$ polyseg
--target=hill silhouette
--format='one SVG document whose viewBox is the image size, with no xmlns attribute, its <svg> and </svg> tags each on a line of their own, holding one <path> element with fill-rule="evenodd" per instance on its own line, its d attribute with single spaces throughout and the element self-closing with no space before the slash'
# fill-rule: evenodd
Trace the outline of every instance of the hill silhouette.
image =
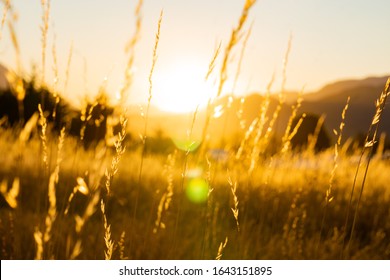
<svg viewBox="0 0 390 280">
<path fill-rule="evenodd" d="M 360 137 L 366 133 L 370 125 L 375 112 L 375 103 L 383 89 L 388 77 L 371 77 L 363 79 L 337 81 L 326 85 L 318 91 L 303 95 L 303 102 L 298 114 L 305 113 L 325 117 L 324 127 L 329 132 L 339 127 L 341 120 L 341 114 L 348 98 L 350 95 L 350 103 L 345 122 L 344 139 Z M 243 104 L 240 97 L 233 97 L 229 103 L 227 95 L 214 102 L 214 107 L 218 113 L 212 112 L 212 118 L 210 123 L 209 132 L 211 140 L 217 141 L 223 138 L 238 139 L 242 137 L 254 119 L 258 117 L 265 97 L 257 93 L 253 93 L 246 96 Z M 193 114 L 189 113 L 180 115 L 157 112 L 151 115 L 149 120 L 151 131 L 161 130 L 170 135 L 184 135 L 191 125 Z M 291 114 L 296 94 L 288 93 L 287 102 L 282 105 L 279 116 L 274 128 L 277 135 L 281 136 L 284 132 L 289 118 Z M 382 117 L 379 134 L 383 132 L 390 136 L 390 108 L 385 108 Z M 202 109 L 198 112 L 193 134 L 200 136 L 206 116 L 206 110 Z M 278 104 L 277 96 L 271 96 L 267 116 L 270 120 Z M 133 115 L 133 127 L 137 127 L 137 119 L 141 122 L 141 117 Z M 213 115 L 220 115 L 216 119 Z"/>
<path fill-rule="evenodd" d="M 367 132 L 375 112 L 375 102 L 384 88 L 388 76 L 381 77 L 370 77 L 362 79 L 356 79 L 342 80 L 327 84 L 318 91 L 303 95 L 304 100 L 298 113 L 325 117 L 324 127 L 329 132 L 339 127 L 341 119 L 341 113 L 346 103 L 348 97 L 350 97 L 350 105 L 346 116 L 344 132 L 344 139 L 361 137 Z M 258 93 L 253 93 L 246 95 L 243 102 L 241 96 L 224 96 L 214 102 L 209 129 L 210 141 L 216 143 L 223 141 L 228 142 L 237 142 L 243 137 L 253 121 L 259 117 L 266 97 Z M 181 140 L 188 138 L 188 130 L 193 125 L 192 138 L 199 140 L 207 117 L 206 108 L 201 108 L 197 113 L 195 123 L 193 124 L 194 113 L 178 114 L 170 114 L 151 107 L 149 118 L 149 126 L 148 135 L 157 135 L 159 139 L 163 136 Z M 0 89 L 2 101 L 0 105 L 0 117 L 7 114 L 10 122 L 17 122 L 19 115 L 17 102 L 10 88 L 6 76 L 7 69 L 0 65 Z M 297 92 L 286 92 L 286 102 L 281 105 L 279 116 L 272 131 L 279 137 L 285 132 L 288 121 L 292 111 L 292 105 L 296 102 Z M 138 106 L 129 109 L 128 121 L 130 132 L 134 135 L 142 135 L 145 119 L 141 115 Z M 26 83 L 26 98 L 23 105 L 24 110 L 32 109 L 21 114 L 27 119 L 35 111 L 40 100 L 30 100 L 34 95 L 34 85 Z M 382 117 L 379 134 L 383 132 L 390 136 L 390 108 L 385 108 Z M 267 121 L 266 128 L 279 103 L 277 95 L 271 95 L 266 117 Z M 72 118 L 80 113 L 69 105 L 64 99 L 60 100 Z M 65 123 L 70 123 L 68 118 Z M 49 94 L 44 95 L 49 98 Z M 47 101 L 48 104 L 54 103 Z"/>
<path fill-rule="evenodd" d="M 317 92 L 308 95 L 302 106 L 302 111 L 326 116 L 325 125 L 330 129 L 337 129 L 341 120 L 341 113 L 346 103 L 348 97 L 350 97 L 350 105 L 346 116 L 344 133 L 345 137 L 354 137 L 366 133 L 372 121 L 375 111 L 375 103 L 383 89 L 388 77 L 379 77 L 375 78 L 368 78 L 361 80 L 354 80 L 342 81 L 328 85 Z M 385 108 L 383 113 L 380 127 L 380 131 L 390 135 L 390 108 Z"/>
</svg>

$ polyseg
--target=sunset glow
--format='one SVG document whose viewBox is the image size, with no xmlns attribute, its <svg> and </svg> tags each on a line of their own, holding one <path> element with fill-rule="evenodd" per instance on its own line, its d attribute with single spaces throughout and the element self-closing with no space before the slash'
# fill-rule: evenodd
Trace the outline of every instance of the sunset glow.
<svg viewBox="0 0 390 280">
<path fill-rule="evenodd" d="M 163 73 L 156 73 L 154 92 L 155 92 L 154 101 L 155 105 L 161 110 L 173 113 L 179 113 L 195 111 L 196 107 L 204 107 L 213 93 L 213 88 L 211 84 L 204 79 L 206 66 L 203 68 L 191 59 L 183 59 L 167 67 Z"/>
<path fill-rule="evenodd" d="M 388 35 L 390 1 L 239 0 L 235 1 L 183 0 L 52 1 L 2 0 L 0 7 L 0 260 L 36 260 L 110 260 L 127 262 L 119 271 L 120 276 L 151 276 L 150 280 L 172 275 L 202 279 L 252 276 L 259 277 L 293 275 L 300 279 L 315 279 L 319 272 L 327 271 L 331 280 L 342 273 L 326 266 L 312 271 L 312 277 L 302 277 L 310 269 L 295 269 L 295 273 L 272 264 L 266 260 L 390 260 L 390 195 L 389 188 L 390 156 L 390 40 Z M 62 279 L 85 276 L 95 280 L 119 276 L 115 266 L 109 275 L 96 270 L 66 269 L 74 275 Z M 177 273 L 181 263 L 172 263 L 175 269 L 165 269 L 166 261 L 207 261 L 222 260 L 216 267 L 196 265 Z M 375 274 L 386 277 L 375 265 L 375 269 L 360 269 L 369 277 Z M 16 279 L 15 266 L 4 279 Z M 28 278 L 42 278 L 42 267 Z M 144 260 L 154 261 L 150 266 L 142 265 Z M 59 276 L 46 272 L 48 280 Z M 388 263 L 382 265 L 388 271 Z"/>
</svg>

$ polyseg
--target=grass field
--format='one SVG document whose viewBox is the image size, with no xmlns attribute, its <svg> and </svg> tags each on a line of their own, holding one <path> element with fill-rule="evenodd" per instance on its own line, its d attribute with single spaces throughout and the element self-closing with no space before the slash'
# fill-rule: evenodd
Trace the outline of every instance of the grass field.
<svg viewBox="0 0 390 280">
<path fill-rule="evenodd" d="M 293 120 L 298 114 L 301 100 L 292 108 L 290 122 L 277 125 L 285 127 L 285 135 L 273 135 L 280 108 L 269 111 L 269 96 L 265 98 L 257 117 L 251 124 L 247 123 L 241 134 L 234 138 L 208 139 L 215 109 L 211 98 L 205 113 L 199 142 L 191 142 L 197 111 L 188 127 L 188 141 L 169 150 L 159 150 L 164 138 L 153 138 L 148 130 L 149 107 L 153 94 L 153 70 L 157 61 L 160 32 L 163 16 L 162 12 L 158 23 L 150 73 L 149 101 L 143 116 L 140 137 L 131 132 L 131 118 L 120 105 L 114 109 L 121 120 L 114 139 L 106 138 L 86 149 L 83 145 L 83 126 L 79 137 L 71 136 L 67 126 L 61 130 L 53 131 L 48 112 L 40 105 L 36 115 L 26 124 L 10 127 L 6 125 L 0 126 L 0 259 L 272 259 L 390 259 L 390 197 L 389 180 L 390 162 L 379 138 L 381 118 L 389 92 L 389 82 L 378 96 L 375 116 L 366 116 L 372 123 L 362 147 L 341 138 L 348 106 L 340 115 L 340 127 L 336 129 L 331 148 L 315 152 L 316 135 L 311 135 L 309 145 L 297 150 L 292 147 L 291 140 L 300 128 L 300 121 L 293 126 Z M 209 67 L 209 74 L 214 71 L 216 56 L 222 55 L 215 98 L 221 97 L 233 50 L 246 34 L 243 30 L 247 15 L 255 1 L 247 0 L 237 26 L 224 50 L 217 49 Z M 18 101 L 23 100 L 23 91 L 17 78 L 11 84 Z M 131 84 L 131 77 L 127 77 L 119 97 L 122 102 Z M 80 116 L 83 122 L 90 119 L 86 107 Z M 278 100 L 282 105 L 284 99 L 283 86 Z M 128 66 L 130 70 L 134 59 L 131 53 Z M 44 43 L 48 31 L 42 28 Z M 61 97 L 61 93 L 54 93 L 54 99 Z M 288 60 L 289 47 L 286 53 L 285 64 Z M 46 47 L 43 42 L 43 62 Z M 138 43 L 136 34 L 132 44 Z"/>
<path fill-rule="evenodd" d="M 352 239 L 350 235 L 362 179 L 360 173 L 350 206 L 351 189 L 357 166 L 357 155 L 343 155 L 339 157 L 332 184 L 332 201 L 325 203 L 334 165 L 332 149 L 316 155 L 294 153 L 260 159 L 254 171 L 249 174 L 245 160 L 237 162 L 232 155 L 222 161 L 209 156 L 205 158 L 179 151 L 169 155 L 146 155 L 143 164 L 144 171 L 139 181 L 140 151 L 124 152 L 118 166 L 118 172 L 111 180 L 110 195 L 107 195 L 105 169 L 110 168 L 115 152 L 103 145 L 93 150 L 85 151 L 72 139 L 65 137 L 58 180 L 54 187 L 55 202 L 48 196 L 50 181 L 56 165 L 58 139 L 48 138 L 49 169 L 45 169 L 42 160 L 41 139 L 34 137 L 22 149 L 16 131 L 1 131 L 1 169 L 2 187 L 8 186 L 9 201 L 16 200 L 17 204 L 14 208 L 2 207 L 0 214 L 2 243 L 1 259 L 36 259 L 39 245 L 37 234 L 49 231 L 47 241 L 42 238 L 41 258 L 50 259 L 104 259 L 108 241 L 113 242 L 112 258 L 151 259 L 216 259 L 220 244 L 228 240 L 222 252 L 223 259 L 388 259 L 390 252 L 388 237 L 389 233 L 390 197 L 387 173 L 390 163 L 378 156 L 372 159 L 356 218 L 356 225 Z M 19 195 L 12 196 L 12 185 L 16 182 L 20 187 Z M 105 216 L 101 210 L 101 199 L 105 205 Z M 348 208 L 350 212 L 349 222 L 345 228 Z M 104 227 L 104 215 L 110 228 Z M 73 200 L 68 201 L 73 192 Z"/>
</svg>

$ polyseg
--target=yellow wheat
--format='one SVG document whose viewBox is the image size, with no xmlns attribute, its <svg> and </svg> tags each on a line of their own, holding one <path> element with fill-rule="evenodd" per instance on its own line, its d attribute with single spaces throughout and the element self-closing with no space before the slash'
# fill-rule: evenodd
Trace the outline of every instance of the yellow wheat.
<svg viewBox="0 0 390 280">
<path fill-rule="evenodd" d="M 215 259 L 217 260 L 221 260 L 223 254 L 223 250 L 224 250 L 228 242 L 228 237 L 226 237 L 224 242 L 221 242 L 219 247 L 218 250 L 217 255 Z"/>
<path fill-rule="evenodd" d="M 41 85 L 45 85 L 45 70 L 46 58 L 46 54 L 47 36 L 49 27 L 50 7 L 50 0 L 41 0 L 42 16 L 41 34 L 42 54 L 42 72 Z"/>
<path fill-rule="evenodd" d="M 111 225 L 108 224 L 107 217 L 105 211 L 105 205 L 103 199 L 101 201 L 101 211 L 103 215 L 104 227 L 105 230 L 104 239 L 106 247 L 105 254 L 105 260 L 111 260 L 114 248 L 114 243 L 111 236 Z"/>
<path fill-rule="evenodd" d="M 2 20 L 1 18 L 0 33 L 0 41 L 2 37 L 2 33 L 5 22 L 6 22 L 7 14 L 11 6 L 10 1 L 11 0 L 5 0 L 3 11 Z"/>
</svg>

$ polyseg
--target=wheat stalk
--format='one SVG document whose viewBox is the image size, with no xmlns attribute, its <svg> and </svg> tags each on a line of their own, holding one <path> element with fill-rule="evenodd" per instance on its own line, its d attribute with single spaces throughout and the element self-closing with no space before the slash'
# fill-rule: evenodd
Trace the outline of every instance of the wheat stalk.
<svg viewBox="0 0 390 280">
<path fill-rule="evenodd" d="M 73 53 L 73 42 L 72 40 L 70 47 L 68 55 L 67 64 L 65 72 L 64 90 L 63 91 L 64 96 L 66 96 L 67 90 L 70 74 L 70 69 Z"/>
<path fill-rule="evenodd" d="M 60 96 L 58 92 L 59 77 L 58 70 L 57 54 L 56 47 L 56 35 L 54 34 L 53 42 L 52 46 L 53 66 L 52 68 L 54 76 L 52 91 L 53 92 L 53 96 L 55 99 L 55 103 L 54 108 L 52 114 L 53 119 L 55 120 L 57 113 L 57 108 L 60 101 Z"/>
<path fill-rule="evenodd" d="M 11 0 L 5 0 L 4 3 L 3 11 L 3 15 L 1 19 L 0 30 L 0 41 L 1 39 L 3 34 L 3 30 L 5 22 L 7 18 L 8 11 L 10 10 L 11 6 Z"/>
<path fill-rule="evenodd" d="M 48 155 L 47 136 L 47 120 L 42 109 L 42 105 L 40 104 L 38 104 L 39 118 L 39 123 L 41 127 L 41 131 L 40 135 L 42 147 L 42 157 L 44 166 L 46 171 L 50 170 L 49 169 L 48 160 Z"/>
<path fill-rule="evenodd" d="M 228 242 L 228 237 L 226 237 L 224 242 L 221 242 L 218 249 L 217 255 L 215 259 L 217 260 L 221 260 L 223 253 L 224 250 Z"/>
<path fill-rule="evenodd" d="M 155 42 L 153 50 L 152 60 L 152 64 L 149 75 L 148 79 L 149 83 L 148 98 L 143 134 L 141 137 L 142 143 L 141 158 L 138 177 L 138 181 L 134 206 L 133 222 L 134 224 L 137 216 L 137 211 L 139 199 L 140 186 L 142 177 L 143 168 L 144 160 L 146 149 L 146 139 L 147 137 L 148 123 L 150 106 L 153 95 L 153 75 L 155 67 L 157 60 L 157 52 L 159 44 L 160 39 L 161 25 L 163 17 L 163 10 L 161 10 L 157 26 L 157 31 L 155 37 Z"/>
<path fill-rule="evenodd" d="M 129 258 L 124 255 L 125 247 L 125 236 L 126 234 L 124 230 L 121 234 L 121 235 L 120 239 L 118 243 L 120 258 L 120 260 L 126 260 Z"/>
<path fill-rule="evenodd" d="M 308 136 L 308 142 L 307 151 L 308 155 L 313 155 L 315 151 L 315 149 L 318 139 L 320 133 L 325 121 L 325 115 L 321 115 L 321 117 L 319 118 L 315 128 L 314 133 Z"/>
<path fill-rule="evenodd" d="M 125 152 L 126 148 L 124 145 L 124 141 L 126 136 L 127 118 L 121 117 L 121 132 L 118 133 L 118 138 L 115 142 L 114 144 L 116 152 L 116 153 L 111 162 L 110 170 L 106 169 L 105 173 L 106 179 L 105 188 L 106 186 L 107 195 L 109 196 L 111 192 L 110 187 L 111 189 L 111 186 L 112 180 L 115 174 L 117 174 L 119 166 L 119 163 L 122 157 Z"/>
<path fill-rule="evenodd" d="M 231 92 L 233 93 L 234 95 L 238 79 L 241 73 L 242 63 L 244 59 L 244 55 L 246 50 L 247 44 L 248 41 L 251 35 L 253 26 L 253 22 L 246 33 L 246 35 L 243 41 L 241 50 L 238 61 L 237 68 L 234 79 Z"/>
<path fill-rule="evenodd" d="M 264 146 L 264 150 L 270 139 L 274 129 L 274 127 L 279 116 L 281 110 L 285 101 L 285 86 L 287 78 L 287 67 L 291 50 L 292 42 L 292 37 L 291 33 L 288 41 L 288 45 L 285 54 L 283 62 L 282 79 L 281 89 L 279 93 L 278 104 L 274 112 L 273 113 L 272 117 L 268 124 L 268 127 L 264 136 L 265 141 Z M 269 92 L 274 80 L 273 76 L 270 83 L 268 86 L 267 92 Z"/>
<path fill-rule="evenodd" d="M 105 205 L 103 199 L 101 201 L 101 211 L 103 215 L 104 227 L 105 230 L 104 239 L 106 247 L 105 254 L 105 260 L 111 260 L 114 248 L 114 241 L 112 240 L 111 233 L 111 225 L 109 225 L 107 221 L 107 217 L 105 211 Z"/>
<path fill-rule="evenodd" d="M 268 119 L 267 117 L 267 113 L 269 108 L 270 102 L 270 95 L 268 91 L 266 95 L 266 96 L 262 103 L 260 111 L 259 121 L 256 125 L 257 127 L 252 150 L 251 155 L 251 161 L 249 169 L 249 175 L 250 173 L 251 175 L 254 170 L 258 160 L 259 155 L 262 151 L 262 146 L 264 141 L 261 141 L 261 137 L 263 136 L 263 131 L 266 123 Z"/>
<path fill-rule="evenodd" d="M 88 204 L 82 216 L 76 215 L 75 218 L 75 223 L 76 221 L 75 227 L 76 233 L 80 233 L 82 230 L 84 226 L 86 221 L 95 213 L 97 204 L 99 203 L 100 193 L 100 191 L 99 190 L 92 194 L 92 198 L 90 199 Z"/>
<path fill-rule="evenodd" d="M 3 13 L 1 21 L 0 30 L 0 41 L 2 38 L 2 33 L 4 25 L 6 21 L 8 11 L 10 10 L 11 6 L 10 0 L 5 0 L 4 2 Z"/>
<path fill-rule="evenodd" d="M 240 226 L 238 218 L 239 214 L 239 207 L 238 209 L 239 201 L 237 195 L 237 180 L 234 181 L 232 180 L 228 169 L 228 182 L 230 186 L 232 195 L 233 195 L 233 201 L 234 203 L 232 208 L 231 209 L 236 222 L 237 230 L 237 232 L 240 232 Z"/>
<path fill-rule="evenodd" d="M 35 255 L 35 259 L 38 260 L 42 260 L 43 258 L 43 235 L 41 231 L 40 231 L 38 227 L 35 227 L 34 235 L 34 239 L 37 246 L 36 254 Z"/>
<path fill-rule="evenodd" d="M 228 65 L 234 48 L 238 43 L 241 39 L 243 35 L 242 30 L 245 24 L 251 9 L 256 2 L 256 0 L 246 0 L 239 19 L 237 26 L 232 30 L 229 41 L 225 49 L 221 67 L 219 73 L 219 82 L 217 91 L 216 98 L 219 98 L 223 92 L 224 86 L 228 78 Z M 210 123 L 211 113 L 214 109 L 212 103 L 211 99 L 210 99 L 207 106 L 207 110 L 205 123 L 203 128 L 202 139 L 202 143 L 204 143 L 207 137 L 208 130 Z M 213 65 L 215 59 L 219 52 L 219 48 L 218 48 L 213 58 L 211 65 Z M 214 68 L 215 67 L 209 68 L 208 74 Z M 209 74 L 205 77 L 208 78 Z"/>
<path fill-rule="evenodd" d="M 226 81 L 228 76 L 227 73 L 228 64 L 230 60 L 231 54 L 234 47 L 240 40 L 242 36 L 241 32 L 244 25 L 248 17 L 249 12 L 253 6 L 256 2 L 256 0 L 246 0 L 240 16 L 239 21 L 236 27 L 232 31 L 230 38 L 225 50 L 219 77 L 219 84 L 217 93 L 217 97 L 221 96 Z"/>
<path fill-rule="evenodd" d="M 88 195 L 90 191 L 85 181 L 82 177 L 77 177 L 77 184 L 73 189 L 73 190 L 68 199 L 68 202 L 66 207 L 64 211 L 64 215 L 67 215 L 69 211 L 70 205 L 76 193 L 79 192 L 84 195 Z"/>
<path fill-rule="evenodd" d="M 347 211 L 347 215 L 345 225 L 345 230 L 347 230 L 348 222 L 353 195 L 357 181 L 358 173 L 359 173 L 364 154 L 368 149 L 368 158 L 364 172 L 364 174 L 360 188 L 359 196 L 356 205 L 349 238 L 346 249 L 347 254 L 349 253 L 349 249 L 352 241 L 356 225 L 359 208 L 361 201 L 366 179 L 373 151 L 373 147 L 377 140 L 377 135 L 382 115 L 385 108 L 387 99 L 390 94 L 390 77 L 386 83 L 384 89 L 375 103 L 376 107 L 376 111 L 374 115 L 366 136 L 366 137 L 359 160 L 354 179 L 351 191 L 350 199 Z M 344 248 L 344 242 L 343 244 L 343 250 Z"/>
<path fill-rule="evenodd" d="M 301 106 L 303 100 L 302 96 L 303 92 L 303 88 L 299 95 L 295 105 L 292 106 L 292 112 L 289 118 L 287 126 L 283 137 L 282 138 L 282 153 L 286 152 L 289 150 L 291 142 L 291 139 L 290 134 L 292 130 L 292 125 L 293 121 L 296 117 L 299 109 Z"/>
<path fill-rule="evenodd" d="M 41 52 L 42 58 L 42 72 L 41 85 L 45 85 L 45 74 L 46 56 L 47 36 L 49 27 L 50 9 L 50 0 L 41 0 L 42 16 L 41 34 L 42 54 Z M 42 96 L 42 104 L 43 102 L 43 94 Z"/>
<path fill-rule="evenodd" d="M 297 133 L 305 118 L 306 118 L 306 114 L 304 112 L 300 118 L 294 128 L 287 136 L 281 152 L 282 152 L 282 155 L 284 155 L 289 151 L 291 143 L 291 141 Z"/>
<path fill-rule="evenodd" d="M 334 147 L 334 151 L 333 166 L 331 173 L 331 175 L 329 181 L 329 187 L 327 191 L 326 190 L 326 195 L 325 200 L 326 198 L 326 203 L 329 204 L 333 199 L 333 193 L 332 195 L 333 189 L 334 181 L 338 164 L 339 155 L 339 151 L 341 144 L 342 136 L 345 125 L 345 120 L 347 111 L 349 106 L 350 98 L 349 96 L 346 103 L 346 104 L 342 112 L 342 120 L 339 127 L 339 131 L 334 131 L 337 137 L 338 135 L 337 141 Z"/>
<path fill-rule="evenodd" d="M 166 179 L 167 187 L 165 192 L 162 196 L 159 203 L 158 207 L 157 216 L 155 222 L 155 226 L 153 230 L 153 233 L 157 233 L 158 229 L 165 229 L 165 225 L 162 221 L 162 217 L 164 212 L 166 212 L 169 208 L 172 200 L 173 194 L 173 170 L 175 165 L 176 157 L 176 151 L 173 153 L 168 155 L 168 157 L 164 168 L 164 172 L 162 172 L 166 175 Z"/>
<path fill-rule="evenodd" d="M 127 63 L 124 76 L 124 81 L 119 91 L 119 100 L 121 105 L 126 100 L 126 94 L 130 88 L 132 84 L 133 80 L 133 75 L 134 75 L 133 71 L 135 56 L 135 48 L 140 38 L 140 34 L 142 25 L 142 15 L 141 13 L 143 4 L 143 0 L 139 0 L 135 10 L 135 16 L 136 20 L 135 29 L 134 33 L 127 45 L 125 49 L 126 52 L 129 53 L 129 57 Z"/>
<path fill-rule="evenodd" d="M 139 183 L 141 180 L 143 168 L 143 164 L 144 156 L 146 148 L 146 141 L 148 125 L 148 122 L 150 106 L 153 95 L 153 75 L 155 67 L 157 60 L 157 53 L 160 37 L 161 24 L 163 16 L 163 10 L 161 10 L 158 22 L 158 26 L 157 31 L 155 38 L 155 44 L 153 49 L 152 64 L 149 75 L 148 80 L 149 82 L 148 99 L 145 117 L 145 122 L 144 127 L 143 134 L 141 138 L 143 147 L 142 148 L 141 162 L 140 166 L 139 179 Z"/>
<path fill-rule="evenodd" d="M 76 259 L 81 253 L 82 251 L 82 243 L 80 239 L 78 240 L 77 240 L 73 248 L 72 252 L 69 256 L 69 259 L 72 260 Z"/>
<path fill-rule="evenodd" d="M 7 181 L 5 180 L 2 181 L 0 187 L 0 192 L 3 196 L 6 201 L 10 207 L 14 209 L 17 208 L 18 204 L 17 198 L 19 194 L 20 188 L 20 179 L 17 177 L 15 177 L 13 181 L 12 186 L 10 190 L 7 189 Z"/>
<path fill-rule="evenodd" d="M 329 185 L 327 191 L 326 189 L 325 202 L 325 207 L 322 220 L 321 225 L 319 236 L 319 242 L 317 246 L 317 253 L 322 239 L 322 234 L 325 223 L 325 222 L 328 206 L 333 200 L 334 199 L 333 194 L 334 181 L 335 179 L 336 173 L 338 166 L 339 155 L 339 151 L 341 144 L 342 136 L 345 125 L 345 120 L 347 111 L 349 107 L 350 97 L 348 97 L 347 100 L 346 104 L 342 112 L 341 116 L 342 118 L 339 126 L 339 130 L 338 131 L 334 130 L 335 135 L 338 136 L 335 144 L 334 147 L 333 166 L 329 180 Z"/>
<path fill-rule="evenodd" d="M 212 112 L 213 110 L 213 105 L 212 107 L 213 100 L 212 96 L 210 96 L 207 103 L 206 112 L 205 124 L 204 124 L 202 133 L 201 142 L 204 143 L 206 139 L 207 135 Z M 213 56 L 209 64 L 207 72 L 205 76 L 205 80 L 203 81 L 207 82 L 210 76 L 214 70 L 216 64 L 216 60 L 220 53 L 221 45 L 221 41 L 218 46 L 214 52 Z"/>
<path fill-rule="evenodd" d="M 35 241 L 37 246 L 36 259 L 42 259 L 43 255 L 48 243 L 51 239 L 51 235 L 53 224 L 56 219 L 57 215 L 57 209 L 56 188 L 56 184 L 58 184 L 59 176 L 60 165 L 63 159 L 62 156 L 62 152 L 65 136 L 65 128 L 63 128 L 60 133 L 58 145 L 57 157 L 56 166 L 49 179 L 48 192 L 49 207 L 48 212 L 45 219 L 45 229 L 43 233 L 37 228 L 34 234 Z"/>
</svg>

